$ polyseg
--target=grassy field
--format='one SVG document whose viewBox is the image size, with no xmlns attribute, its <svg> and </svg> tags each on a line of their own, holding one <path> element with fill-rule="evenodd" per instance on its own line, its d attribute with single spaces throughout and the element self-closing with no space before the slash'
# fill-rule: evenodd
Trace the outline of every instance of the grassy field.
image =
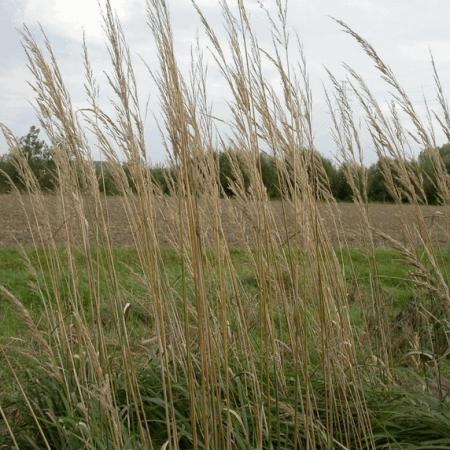
<svg viewBox="0 0 450 450">
<path fill-rule="evenodd" d="M 392 249 L 385 248 L 377 250 L 376 259 L 378 270 L 378 278 L 385 294 L 392 304 L 392 308 L 389 312 L 392 319 L 414 298 L 414 289 L 409 280 L 409 269 L 399 252 Z M 15 248 L 1 248 L 0 253 L 0 284 L 6 287 L 19 299 L 38 321 L 42 311 L 42 306 L 37 295 L 33 278 L 20 251 Z M 119 283 L 128 294 L 128 301 L 140 299 L 138 289 L 138 282 L 139 260 L 136 250 L 124 248 L 114 248 L 114 257 L 118 270 Z M 369 282 L 370 278 L 370 269 L 365 252 L 356 250 L 340 250 L 338 254 L 342 261 L 347 281 L 366 290 L 370 290 Z M 248 256 L 245 252 L 235 248 L 231 253 L 232 259 L 243 287 L 250 295 L 258 291 L 257 279 Z M 163 264 L 168 273 L 172 288 L 177 289 L 177 282 L 181 275 L 182 266 L 180 258 L 174 250 L 167 248 L 163 250 Z M 9 305 L 5 305 L 0 320 L 0 336 L 6 337 L 16 335 L 20 326 L 20 322 Z M 87 304 L 89 293 L 87 286 L 88 277 L 85 268 L 86 262 L 80 252 L 76 261 L 80 277 L 82 302 Z M 439 256 L 446 274 L 450 272 L 450 252 L 446 250 L 441 250 Z M 360 312 L 355 298 L 353 303 L 355 324 L 357 325 Z M 28 256 L 32 262 L 35 261 L 36 251 L 29 251 Z M 301 256 L 299 256 L 299 264 L 301 264 Z"/>
<path fill-rule="evenodd" d="M 225 31 L 219 37 L 198 8 L 199 19 L 230 98 L 226 133 L 222 133 L 208 96 L 207 72 L 202 55 L 193 51 L 191 73 L 183 74 L 178 66 L 168 9 L 164 0 L 148 0 L 147 20 L 159 58 L 149 65 L 161 105 L 160 125 L 171 163 L 166 196 L 149 170 L 150 158 L 145 133 L 147 112 L 142 109 L 131 54 L 120 24 L 107 0 L 101 12 L 110 61 L 106 79 L 111 104 L 104 106 L 86 44 L 83 48 L 87 108 L 75 110 L 46 35 L 42 42 L 27 29 L 22 33 L 38 115 L 50 143 L 54 193 L 43 192 L 29 153 L 9 129 L 0 123 L 21 188 L 12 185 L 13 195 L 0 197 L 0 447 L 9 449 L 124 450 L 254 450 L 450 449 L 450 287 L 450 231 L 449 226 L 450 176 L 437 148 L 431 113 L 423 121 L 404 89 L 370 44 L 342 22 L 337 23 L 359 44 L 392 93 L 389 106 L 379 104 L 362 77 L 345 65 L 346 75 L 362 116 L 356 118 L 345 86 L 330 73 L 327 94 L 332 132 L 346 181 L 352 192 L 353 204 L 336 204 L 314 142 L 312 93 L 302 46 L 289 38 L 288 13 L 283 1 L 275 1 L 267 17 L 273 48 L 261 49 L 243 2 L 221 4 Z M 370 205 L 360 126 L 370 138 L 392 205 Z M 281 201 L 271 203 L 264 184 L 260 154 L 269 151 L 274 156 Z M 434 63 L 432 67 L 440 112 L 433 112 L 441 134 L 450 137 L 450 113 Z M 233 147 L 229 158 L 231 199 L 224 198 L 215 147 Z M 106 163 L 117 197 L 105 197 L 100 187 L 104 181 L 93 157 L 93 147 Z M 426 171 L 409 153 L 419 145 L 427 155 Z M 426 206 L 430 187 L 440 207 Z"/>
<path fill-rule="evenodd" d="M 403 354 L 404 359 L 395 359 L 390 370 L 397 382 L 388 389 L 381 387 L 378 381 L 365 379 L 362 388 L 366 399 L 377 446 L 391 448 L 446 448 L 450 431 L 450 407 L 446 406 L 450 389 L 450 364 L 441 363 L 437 385 L 434 362 L 417 354 L 408 354 L 409 340 L 417 328 L 416 302 L 423 301 L 410 281 L 410 269 L 400 253 L 392 249 L 378 249 L 375 254 L 377 274 L 386 308 L 385 314 L 391 334 L 389 338 L 397 354 Z M 154 342 L 148 335 L 154 321 L 149 305 L 152 301 L 141 279 L 141 267 L 137 250 L 115 247 L 113 258 L 122 304 L 131 304 L 126 318 L 130 350 L 136 363 L 135 369 L 138 373 L 147 414 L 151 419 L 154 442 L 163 445 L 165 432 L 156 425 L 164 418 L 164 403 L 160 397 L 162 388 L 157 366 L 151 364 Z M 35 286 L 49 284 L 50 273 L 45 271 L 33 276 L 29 269 L 45 256 L 46 250 L 29 251 L 25 256 L 17 249 L 0 249 L 0 283 L 18 298 L 38 325 L 46 321 L 42 299 Z M 355 333 L 364 339 L 366 301 L 374 287 L 367 251 L 343 249 L 338 253 L 349 289 L 349 303 L 351 323 Z M 0 397 L 0 403 L 10 418 L 16 417 L 11 423 L 21 449 L 40 442 L 21 393 L 13 383 L 13 373 L 4 364 L 0 370 L 3 388 Z M 61 401 L 55 385 L 45 383 L 45 371 L 35 371 L 32 367 L 33 362 L 25 356 L 16 360 L 24 374 L 29 373 L 40 388 L 31 388 L 33 404 L 50 414 L 57 414 L 65 422 L 76 418 L 61 416 Z M 12 305 L 3 304 L 0 319 L 0 343 L 7 354 L 9 346 L 15 348 L 18 339 L 22 342 L 20 352 L 28 353 L 36 345 L 29 338 L 26 324 Z M 252 261 L 253 256 L 236 248 L 230 253 L 244 296 L 256 298 L 261 289 Z M 167 248 L 161 251 L 162 265 L 169 281 L 169 288 L 181 296 L 183 264 L 175 250 Z M 85 306 L 85 312 L 89 314 L 91 301 L 86 259 L 82 252 L 75 252 L 74 259 L 76 267 L 78 303 Z M 104 303 L 99 315 L 108 345 L 111 359 L 119 358 L 120 344 L 110 303 Z M 74 314 L 70 290 L 71 276 L 67 270 L 60 273 L 58 290 L 63 309 L 69 315 Z M 188 393 L 181 390 L 175 403 L 179 420 L 189 424 Z M 255 350 L 260 346 L 259 318 L 251 308 L 246 313 Z M 450 271 L 450 250 L 441 250 L 437 256 L 447 277 Z M 320 393 L 321 376 L 314 375 L 321 365 L 317 362 L 309 367 L 312 379 Z M 288 391 L 278 399 L 283 408 L 295 407 Z M 8 430 L 3 426 L 0 430 L 0 447 L 8 448 Z M 292 431 L 288 424 L 277 431 L 287 439 Z M 305 271 L 303 254 L 298 253 L 295 257 L 296 263 Z M 206 255 L 214 266 L 218 263 L 212 251 Z M 98 262 L 105 256 L 104 249 L 97 249 Z M 106 291 L 108 286 L 99 279 L 99 291 Z M 64 248 L 57 251 L 62 260 L 67 262 Z M 49 421 L 47 431 L 51 437 L 53 426 Z M 365 354 L 364 341 L 360 347 L 361 357 Z M 326 402 L 325 398 L 318 397 L 317 402 Z M 192 431 L 185 430 L 190 441 Z M 284 330 L 277 330 L 282 337 Z M 55 438 L 54 442 L 65 442 Z"/>
<path fill-rule="evenodd" d="M 42 312 L 42 305 L 34 287 L 33 279 L 19 250 L 14 248 L 10 249 L 2 248 L 0 252 L 0 284 L 8 288 L 34 316 L 35 320 L 39 320 L 39 316 Z M 408 268 L 402 261 L 401 255 L 394 250 L 386 249 L 379 249 L 376 254 L 379 270 L 378 275 L 386 295 L 392 300 L 393 308 L 391 315 L 399 311 L 413 296 L 413 290 L 411 285 L 408 281 Z M 117 266 L 120 285 L 128 292 L 129 301 L 139 299 L 139 293 L 132 289 L 140 284 L 136 280 L 139 263 L 137 252 L 133 249 L 115 248 L 114 256 Z M 349 283 L 355 277 L 364 289 L 369 289 L 369 278 L 370 270 L 364 253 L 357 250 L 345 250 L 340 253 Z M 239 278 L 245 290 L 253 295 L 258 289 L 257 280 L 248 257 L 245 252 L 235 249 L 231 253 Z M 21 323 L 10 306 L 5 304 L 0 321 L 0 336 L 4 337 L 17 335 Z M 168 248 L 163 251 L 163 263 L 170 276 L 172 288 L 177 289 L 177 282 L 181 274 L 181 261 L 174 250 Z M 77 260 L 78 269 L 80 273 L 82 303 L 88 303 L 87 274 L 84 268 L 86 263 L 81 253 Z M 354 318 L 357 323 L 360 312 L 358 305 L 354 305 Z M 33 262 L 36 251 L 30 251 L 28 256 Z M 442 254 L 444 258 L 448 253 L 443 251 Z"/>
</svg>

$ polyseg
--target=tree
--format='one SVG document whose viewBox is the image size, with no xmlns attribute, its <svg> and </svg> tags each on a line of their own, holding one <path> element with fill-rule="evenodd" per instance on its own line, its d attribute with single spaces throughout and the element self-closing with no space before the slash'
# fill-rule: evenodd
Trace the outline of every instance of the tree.
<svg viewBox="0 0 450 450">
<path fill-rule="evenodd" d="M 335 194 L 338 188 L 339 178 L 338 171 L 335 166 L 331 160 L 319 154 L 320 159 L 326 175 L 328 180 L 329 188 L 334 197 L 336 198 Z"/>
<path fill-rule="evenodd" d="M 336 200 L 343 201 L 351 201 L 353 198 L 353 192 L 347 178 L 347 173 L 346 173 L 348 169 L 344 163 L 339 166 L 339 167 L 336 173 L 335 180 L 332 191 L 334 196 Z"/>
<path fill-rule="evenodd" d="M 26 135 L 19 139 L 20 146 L 20 150 L 26 158 L 30 164 L 37 163 L 35 162 L 49 161 L 51 158 L 51 153 L 49 148 L 45 141 L 39 139 L 40 129 L 34 126 L 31 126 L 29 131 Z"/>
<path fill-rule="evenodd" d="M 369 167 L 368 172 L 368 195 L 369 201 L 380 202 L 392 202 L 393 200 L 386 186 L 384 178 L 380 164 L 380 162 L 377 162 Z"/>
<path fill-rule="evenodd" d="M 43 190 L 52 190 L 54 186 L 54 163 L 52 157 L 52 152 L 48 145 L 44 141 L 39 138 L 40 131 L 38 127 L 32 126 L 27 134 L 18 140 L 19 148 L 10 152 L 1 159 L 0 164 L 0 168 L 3 172 L 0 176 L 0 190 L 4 192 L 9 190 L 9 182 L 8 177 L 20 190 L 25 188 L 21 175 L 18 170 L 16 162 L 18 157 L 23 157 Z"/>
<path fill-rule="evenodd" d="M 232 149 L 231 148 L 224 151 L 217 153 L 217 159 L 219 171 L 219 180 L 224 196 L 234 196 L 233 185 L 237 180 L 238 177 L 242 177 L 244 188 L 247 189 L 250 183 L 249 177 L 242 159 L 242 156 L 238 150 Z"/>
<path fill-rule="evenodd" d="M 7 155 L 3 156 L 0 156 L 0 193 L 6 193 L 8 192 L 10 187 L 9 184 L 9 177 L 11 177 L 11 171 L 12 167 L 9 161 L 8 160 Z"/>
<path fill-rule="evenodd" d="M 438 198 L 436 174 L 436 165 L 437 159 L 441 158 L 443 164 L 447 172 L 450 173 L 450 142 L 436 149 L 425 149 L 419 154 L 418 161 L 419 166 L 424 177 L 424 188 L 428 203 L 433 204 L 437 203 L 439 200 Z"/>
<path fill-rule="evenodd" d="M 269 155 L 265 153 L 260 153 L 260 159 L 261 175 L 263 183 L 266 188 L 269 198 L 280 198 L 280 186 L 278 173 L 274 157 Z"/>
</svg>

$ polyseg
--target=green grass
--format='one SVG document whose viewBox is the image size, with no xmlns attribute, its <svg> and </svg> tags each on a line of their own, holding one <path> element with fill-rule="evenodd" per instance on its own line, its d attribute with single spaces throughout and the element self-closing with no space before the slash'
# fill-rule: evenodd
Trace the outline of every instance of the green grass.
<svg viewBox="0 0 450 450">
<path fill-rule="evenodd" d="M 395 306 L 401 306 L 412 296 L 413 288 L 409 280 L 409 274 L 410 270 L 398 252 L 391 249 L 377 249 L 375 255 L 379 281 L 383 289 L 392 299 Z M 351 263 L 359 283 L 363 286 L 369 288 L 372 272 L 366 254 L 360 250 L 344 250 L 340 252 L 348 280 L 352 277 Z"/>
<path fill-rule="evenodd" d="M 384 294 L 393 306 L 393 313 L 398 313 L 414 295 L 414 288 L 409 278 L 410 269 L 397 251 L 390 249 L 378 249 L 375 254 L 378 273 L 378 278 Z M 6 286 L 35 316 L 42 308 L 39 297 L 32 286 L 33 280 L 18 249 L 0 249 L 0 284 Z M 360 287 L 368 292 L 370 288 L 371 269 L 366 255 L 362 250 L 343 250 L 339 252 L 347 280 L 350 284 L 356 279 Z M 140 291 L 133 275 L 139 268 L 138 256 L 135 250 L 124 248 L 115 248 L 114 253 L 114 258 L 117 264 L 117 272 L 121 286 L 131 295 L 139 296 Z M 247 254 L 241 250 L 235 249 L 230 252 L 243 288 L 250 294 L 255 294 L 258 290 L 257 279 Z M 165 248 L 162 253 L 164 269 L 173 288 L 178 289 L 181 274 L 181 261 L 173 249 Z M 9 306 L 4 301 L 1 306 L 0 325 L 0 337 L 17 335 L 21 328 L 20 323 Z M 88 302 L 88 291 L 86 282 L 85 260 L 78 254 L 76 260 L 81 279 L 79 283 L 81 296 Z M 442 250 L 438 254 L 445 273 L 450 272 L 450 250 Z M 358 323 L 358 315 L 357 306 L 353 305 L 353 312 L 352 317 Z M 36 260 L 36 251 L 29 251 L 28 256 L 32 262 Z"/>
<path fill-rule="evenodd" d="M 397 388 L 381 389 L 379 383 L 368 381 L 364 388 L 378 448 L 450 448 L 450 440 L 446 438 L 450 432 L 450 411 L 447 399 L 441 400 L 431 393 L 423 391 L 423 381 L 426 374 L 403 368 L 399 359 L 398 368 L 399 379 L 405 379 Z M 405 309 L 418 293 L 409 279 L 410 269 L 397 251 L 389 249 L 378 249 L 375 255 L 378 278 L 387 303 L 391 309 L 388 314 L 393 324 L 399 312 Z M 125 248 L 115 248 L 114 257 L 119 284 L 133 305 L 129 318 L 131 338 L 139 338 L 146 335 L 150 318 L 145 308 L 145 290 L 138 282 L 139 263 L 136 251 Z M 43 307 L 33 287 L 33 277 L 28 270 L 21 254 L 17 249 L 0 249 L 0 282 L 18 297 L 38 323 Z M 157 436 L 164 436 L 164 404 L 159 396 L 160 388 L 159 368 L 151 363 L 140 368 L 138 378 L 148 416 L 154 418 L 152 425 Z M 338 253 L 349 286 L 357 284 L 362 298 L 370 293 L 371 270 L 367 256 L 362 250 L 343 250 Z M 248 254 L 236 248 L 231 254 L 242 288 L 250 297 L 258 293 L 258 281 Z M 0 342 L 6 342 L 10 336 L 19 337 L 25 330 L 11 307 L 4 300 L 0 305 Z M 167 248 L 162 251 L 162 266 L 172 289 L 178 290 L 181 285 L 182 266 L 180 258 L 173 250 Z M 181 374 L 180 384 L 174 387 L 176 408 L 188 442 L 192 431 L 189 424 L 188 393 Z M 43 408 L 57 408 L 60 401 L 60 387 L 45 382 L 45 373 L 33 392 L 36 401 L 43 402 Z M 79 274 L 77 288 L 85 305 L 89 305 L 89 291 L 87 283 L 86 262 L 82 254 L 76 254 L 75 259 Z M 13 408 L 19 409 L 24 406 L 19 399 L 20 395 L 10 386 L 5 401 Z M 360 303 L 351 300 L 351 319 L 356 328 L 361 324 Z M 243 399 L 240 414 L 243 422 L 249 429 L 254 426 L 252 416 Z M 439 250 L 438 257 L 446 274 L 450 269 L 450 250 Z M 295 384 L 288 386 L 287 396 L 278 400 L 288 405 L 295 397 Z M 238 400 L 242 389 L 240 377 L 235 377 L 231 389 Z M 280 431 L 288 443 L 292 433 L 291 423 L 286 422 L 286 428 Z M 30 250 L 27 256 L 34 263 L 45 254 Z M 70 284 L 62 273 L 59 289 L 63 294 Z M 108 292 L 108 281 L 100 278 L 100 292 Z M 441 369 L 444 380 L 450 379 L 443 363 Z M 122 382 L 119 378 L 116 382 L 119 399 Z M 39 373 L 35 370 L 30 372 L 33 378 L 31 387 Z M 8 376 L 5 367 L 0 369 L 0 376 Z M 102 259 L 102 249 L 97 249 L 96 257 Z M 301 265 L 302 257 L 300 252 L 296 256 Z M 214 268 L 214 254 L 209 255 Z M 165 440 L 161 438 L 157 443 L 163 445 Z M 45 406 L 48 400 L 53 402 L 51 406 Z M 321 383 L 320 376 L 313 383 Z M 244 440 L 239 448 L 246 448 Z M 26 436 L 27 432 L 25 427 L 21 432 Z M 273 411 L 274 417 L 278 416 L 278 411 Z M 62 420 L 74 420 L 71 416 Z M 104 311 L 106 319 L 110 312 Z M 318 398 L 320 411 L 321 403 L 322 399 Z M 52 442 L 58 442 L 57 435 Z M 423 371 L 431 370 L 424 366 Z M 7 380 L 4 386 L 11 385 Z M 289 379 L 296 379 L 294 374 Z M 256 332 L 254 338 L 259 339 Z M 61 248 L 61 255 L 65 254 Z"/>
</svg>

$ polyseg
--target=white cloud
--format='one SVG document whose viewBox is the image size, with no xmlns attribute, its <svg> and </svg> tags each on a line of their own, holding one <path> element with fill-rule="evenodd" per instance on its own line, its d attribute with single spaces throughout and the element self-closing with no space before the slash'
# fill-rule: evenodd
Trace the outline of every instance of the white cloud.
<svg viewBox="0 0 450 450">
<path fill-rule="evenodd" d="M 7 124 L 9 123 L 13 123 L 16 119 L 26 108 L 30 109 L 29 101 L 32 97 L 32 92 L 30 87 L 25 80 L 28 78 L 28 69 L 23 65 L 14 66 L 6 70 L 0 71 L 0 86 L 6 87 L 6 89 L 0 89 L 0 103 L 1 107 L 0 116 L 0 121 Z"/>
<path fill-rule="evenodd" d="M 10 128 L 19 135 L 25 134 L 31 124 L 37 123 L 34 112 L 29 103 L 32 98 L 32 94 L 30 86 L 25 81 L 28 76 L 28 71 L 24 64 L 11 67 L 5 70 L 0 70 L 0 86 L 3 86 L 0 90 L 0 122 Z M 0 133 L 0 156 L 7 151 L 6 142 Z"/>
<path fill-rule="evenodd" d="M 79 40 L 82 36 L 83 29 L 90 40 L 103 40 L 103 34 L 99 11 L 99 7 L 97 1 L 93 0 L 22 0 L 22 7 L 16 18 L 18 23 L 23 23 L 34 24 L 37 22 L 41 23 L 45 29 L 62 36 L 73 38 Z M 112 0 L 111 2 L 114 10 L 122 21 L 125 22 L 144 11 L 144 2 L 136 0 Z"/>
<path fill-rule="evenodd" d="M 400 49 L 408 58 L 416 62 L 424 63 L 429 65 L 430 61 L 430 49 L 435 60 L 442 64 L 450 63 L 450 40 L 446 41 L 423 41 L 411 44 L 401 44 Z"/>
<path fill-rule="evenodd" d="M 339 17 L 366 37 L 398 75 L 401 82 L 412 94 L 414 101 L 420 104 L 423 83 L 428 98 L 433 99 L 432 87 L 427 90 L 427 84 L 432 84 L 428 47 L 432 49 L 444 83 L 450 85 L 450 41 L 446 33 L 446 25 L 450 12 L 450 0 L 433 0 L 433 7 L 421 0 L 290 0 L 289 25 L 297 31 L 303 43 L 310 73 L 316 107 L 318 148 L 333 149 L 328 130 L 329 120 L 323 99 L 321 81 L 327 79 L 322 65 L 327 65 L 339 79 L 344 77 L 341 61 L 349 62 L 368 82 L 377 97 L 384 99 L 387 88 L 380 80 L 372 64 L 353 39 L 342 32 L 329 16 Z M 0 0 L 0 13 L 10 11 L 9 23 L 19 25 L 24 21 L 33 28 L 39 21 L 49 34 L 64 76 L 75 105 L 82 105 L 84 97 L 79 43 L 84 28 L 87 35 L 92 61 L 104 94 L 104 78 L 101 72 L 109 69 L 108 57 L 104 50 L 104 39 L 97 0 Z M 144 100 L 150 92 L 153 111 L 158 116 L 158 95 L 137 55 L 142 55 L 155 71 L 157 62 L 152 38 L 145 19 L 145 0 L 111 0 L 112 6 L 119 16 L 136 62 L 136 74 Z M 0 68 L 0 82 L 2 86 L 0 93 L 0 120 L 6 120 L 15 128 L 14 121 L 23 120 L 25 111 L 30 111 L 27 100 L 32 98 L 24 80 L 30 77 L 24 67 L 16 67 L 18 50 L 14 49 L 14 57 Z M 208 47 L 202 28 L 189 0 L 167 0 L 172 19 L 178 60 L 182 69 L 188 71 L 190 51 L 198 29 L 201 46 Z M 228 93 L 215 65 L 211 63 L 209 73 L 209 93 L 217 114 L 226 119 L 226 109 L 224 99 Z M 270 50 L 269 28 L 266 17 L 255 0 L 245 0 L 262 47 Z M 219 0 L 196 0 L 220 38 L 224 36 Z M 13 27 L 0 29 L 0 43 L 2 36 L 12 36 Z M 275 0 L 260 0 L 274 13 Z M 3 55 L 13 54 L 12 50 L 4 43 Z M 238 1 L 230 0 L 229 4 L 234 7 Z"/>
</svg>

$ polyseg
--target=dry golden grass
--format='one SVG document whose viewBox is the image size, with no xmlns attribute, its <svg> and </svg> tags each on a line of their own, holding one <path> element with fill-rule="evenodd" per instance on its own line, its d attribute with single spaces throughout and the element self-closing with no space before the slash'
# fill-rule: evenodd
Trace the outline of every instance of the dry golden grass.
<svg viewBox="0 0 450 450">
<path fill-rule="evenodd" d="M 43 195 L 13 133 L 1 126 L 27 190 L 10 197 L 22 211 L 27 230 L 23 238 L 37 250 L 33 260 L 24 253 L 43 312 L 38 323 L 4 290 L 2 296 L 14 304 L 31 333 L 43 337 L 19 353 L 20 344 L 1 349 L 28 415 L 33 440 L 43 448 L 258 449 L 372 448 L 394 442 L 385 429 L 379 430 L 371 406 L 373 392 L 392 390 L 400 383 L 396 362 L 405 356 L 397 353 L 386 312 L 388 301 L 378 277 L 375 247 L 383 239 L 396 246 L 410 268 L 422 325 L 407 336 L 413 357 L 425 346 L 432 361 L 426 372 L 438 384 L 448 348 L 449 292 L 435 246 L 448 235 L 447 215 L 431 220 L 433 209 L 423 208 L 423 179 L 406 156 L 409 138 L 431 149 L 442 207 L 448 204 L 448 179 L 428 125 L 424 125 L 390 70 L 365 40 L 340 23 L 361 45 L 396 95 L 395 100 L 414 126 L 408 135 L 394 109 L 384 114 L 360 76 L 348 69 L 378 155 L 396 157 L 395 163 L 383 165 L 384 177 L 396 206 L 369 206 L 366 201 L 366 173 L 361 165 L 360 139 L 348 100 L 331 74 L 330 106 L 337 105 L 332 124 L 340 158 L 350 164 L 346 174 L 353 190 L 354 206 L 336 204 L 329 190 L 325 169 L 313 152 L 312 97 L 306 63 L 300 45 L 293 45 L 299 61 L 292 61 L 285 2 L 276 0 L 277 14 L 267 20 L 273 33 L 273 49 L 261 50 L 243 1 L 234 7 L 221 3 L 227 38 L 221 40 L 197 7 L 214 56 L 231 93 L 229 126 L 231 145 L 239 150 L 240 160 L 230 159 L 235 173 L 233 201 L 222 200 L 214 143 L 228 144 L 217 132 L 208 102 L 203 57 L 194 54 L 190 78 L 181 73 L 174 50 L 170 17 L 164 0 L 147 1 L 147 18 L 158 53 L 159 68 L 152 72 L 161 98 L 163 135 L 175 171 L 170 197 L 163 196 L 148 171 L 149 156 L 131 55 L 121 26 L 107 1 L 102 16 L 111 62 L 107 80 L 113 93 L 113 113 L 109 114 L 99 101 L 99 85 L 92 70 L 86 44 L 84 48 L 88 108 L 81 117 L 75 113 L 52 49 L 44 34 L 42 45 L 27 28 L 23 34 L 40 120 L 53 148 L 58 182 L 54 198 Z M 361 322 L 356 328 L 351 317 L 353 293 L 361 291 L 357 277 L 348 282 L 337 247 L 347 247 L 360 244 L 369 268 L 369 290 L 360 298 Z M 108 161 L 121 198 L 104 198 L 99 189 L 86 129 L 90 128 L 104 160 Z M 113 246 L 126 235 L 138 258 L 133 289 L 122 286 Z M 275 157 L 282 188 L 280 203 L 270 202 L 262 180 L 259 154 L 268 147 Z M 142 340 L 150 344 L 138 358 L 129 313 L 136 292 L 148 320 Z M 243 289 L 229 246 L 238 244 L 248 259 L 257 290 Z M 166 242 L 176 248 L 181 272 L 174 283 L 162 256 Z M 284 90 L 279 96 L 265 78 L 268 63 Z M 401 228 L 391 214 L 378 222 L 374 216 L 396 209 Z M 8 421 L 7 431 L 13 443 L 17 429 Z M 34 383 L 26 383 L 25 359 Z M 244 165 L 248 188 L 238 165 Z M 107 325 L 103 319 L 105 308 L 110 313 Z M 129 178 L 120 161 L 127 162 Z M 440 126 L 447 126 L 445 113 Z"/>
</svg>

